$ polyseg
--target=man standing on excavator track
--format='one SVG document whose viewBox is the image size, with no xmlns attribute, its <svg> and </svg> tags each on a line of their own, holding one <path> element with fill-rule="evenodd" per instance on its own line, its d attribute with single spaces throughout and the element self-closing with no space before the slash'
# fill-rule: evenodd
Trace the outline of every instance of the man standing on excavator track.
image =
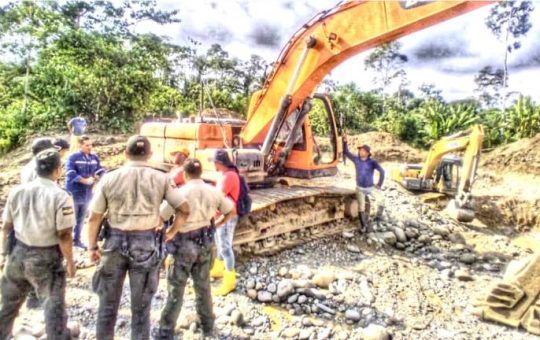
<svg viewBox="0 0 540 340">
<path fill-rule="evenodd" d="M 343 134 L 343 148 L 345 156 L 351 160 L 354 163 L 356 172 L 356 193 L 359 206 L 360 223 L 360 227 L 366 230 L 371 228 L 370 224 L 369 211 L 370 200 L 374 200 L 374 188 L 381 189 L 384 181 L 385 174 L 384 170 L 377 161 L 371 158 L 371 150 L 367 143 L 358 147 L 358 155 L 356 156 L 349 151 L 348 146 L 347 136 Z M 374 174 L 375 170 L 379 172 L 379 182 L 374 186 Z M 377 217 L 381 217 L 383 206 L 379 205 L 377 212 Z"/>
</svg>

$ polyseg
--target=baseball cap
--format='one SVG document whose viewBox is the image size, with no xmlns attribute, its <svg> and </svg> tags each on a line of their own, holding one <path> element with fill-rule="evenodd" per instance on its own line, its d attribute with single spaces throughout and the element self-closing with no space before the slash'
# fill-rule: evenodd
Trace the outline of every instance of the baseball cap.
<svg viewBox="0 0 540 340">
<path fill-rule="evenodd" d="M 217 149 L 214 155 L 214 156 L 209 159 L 211 161 L 215 162 L 220 163 L 227 167 L 233 167 L 235 166 L 231 161 L 228 154 L 225 150 L 221 149 Z"/>
<path fill-rule="evenodd" d="M 200 176 L 202 172 L 202 165 L 200 161 L 197 159 L 191 158 L 187 160 L 186 161 L 183 166 L 183 169 L 185 173 L 191 176 L 196 175 L 196 176 Z"/>
<path fill-rule="evenodd" d="M 38 174 L 43 172 L 48 174 L 58 167 L 61 163 L 61 158 L 59 153 L 57 149 L 53 147 L 40 151 L 35 157 L 36 161 L 36 169 L 38 172 Z"/>
<path fill-rule="evenodd" d="M 191 155 L 190 154 L 190 152 L 188 148 L 184 146 L 179 146 L 181 147 L 176 148 L 172 151 L 169 153 L 172 155 L 174 155 L 178 153 L 182 153 L 187 156 Z"/>
<path fill-rule="evenodd" d="M 134 135 L 128 139 L 126 146 L 126 150 L 128 155 L 135 156 L 148 156 L 151 152 L 151 147 L 150 142 L 147 137 L 139 135 Z"/>
<path fill-rule="evenodd" d="M 31 148 L 32 154 L 35 156 L 44 150 L 55 147 L 51 139 L 46 137 L 41 137 L 43 138 L 38 138 L 33 141 Z"/>
</svg>

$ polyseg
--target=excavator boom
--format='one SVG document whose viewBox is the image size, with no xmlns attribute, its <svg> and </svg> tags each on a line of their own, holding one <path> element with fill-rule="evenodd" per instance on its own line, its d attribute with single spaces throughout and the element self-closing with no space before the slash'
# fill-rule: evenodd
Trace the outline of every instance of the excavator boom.
<svg viewBox="0 0 540 340">
<path fill-rule="evenodd" d="M 241 133 L 243 145 L 261 145 L 276 133 L 269 128 L 279 128 L 279 122 L 273 123 L 274 120 L 283 120 L 309 97 L 327 74 L 344 61 L 366 50 L 468 12 L 491 3 L 487 1 L 410 1 L 349 1 L 341 3 L 331 9 L 322 11 L 296 32 L 283 49 L 262 89 L 254 94 L 251 99 L 246 124 Z M 274 142 L 269 139 L 266 144 Z"/>
</svg>

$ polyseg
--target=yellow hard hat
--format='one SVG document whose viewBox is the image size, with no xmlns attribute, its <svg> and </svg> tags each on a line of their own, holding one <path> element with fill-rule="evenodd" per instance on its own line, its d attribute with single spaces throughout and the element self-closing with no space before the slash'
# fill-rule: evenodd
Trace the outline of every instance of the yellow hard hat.
<svg viewBox="0 0 540 340">
<path fill-rule="evenodd" d="M 189 149 L 188 148 L 184 146 L 181 146 L 176 148 L 169 154 L 174 155 L 178 153 L 182 153 L 187 156 L 186 157 L 190 155 Z"/>
</svg>

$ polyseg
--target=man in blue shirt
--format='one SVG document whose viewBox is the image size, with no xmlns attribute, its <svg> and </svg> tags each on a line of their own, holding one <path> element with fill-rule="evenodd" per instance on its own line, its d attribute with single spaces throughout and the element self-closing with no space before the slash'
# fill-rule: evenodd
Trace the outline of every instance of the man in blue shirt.
<svg viewBox="0 0 540 340">
<path fill-rule="evenodd" d="M 100 166 L 100 161 L 97 155 L 92 153 L 92 142 L 88 136 L 81 136 L 78 141 L 79 151 L 71 154 L 68 158 L 65 165 L 66 173 L 66 190 L 72 194 L 74 202 L 76 222 L 74 230 L 73 241 L 74 246 L 79 248 L 86 249 L 86 246 L 81 242 L 80 235 L 84 220 L 87 214 L 88 205 L 92 197 L 92 189 L 95 181 L 105 174 L 105 170 Z"/>
<path fill-rule="evenodd" d="M 73 118 L 68 122 L 68 129 L 71 135 L 70 143 L 71 147 L 70 152 L 76 152 L 78 147 L 78 138 L 83 135 L 84 135 L 87 127 L 87 123 L 85 119 L 80 115 Z"/>
<path fill-rule="evenodd" d="M 369 217 L 369 199 L 375 199 L 373 194 L 374 188 L 380 189 L 384 181 L 385 174 L 384 170 L 377 161 L 371 158 L 370 147 L 365 144 L 358 147 L 358 155 L 356 156 L 351 153 L 348 148 L 347 137 L 345 134 L 343 137 L 343 148 L 345 156 L 351 160 L 354 163 L 356 171 L 356 186 L 357 198 L 359 205 L 360 219 L 361 227 L 368 229 L 370 224 Z M 375 170 L 379 172 L 379 179 L 377 184 L 375 186 L 373 177 Z M 382 206 L 379 206 L 377 213 L 378 217 L 382 212 Z"/>
</svg>

